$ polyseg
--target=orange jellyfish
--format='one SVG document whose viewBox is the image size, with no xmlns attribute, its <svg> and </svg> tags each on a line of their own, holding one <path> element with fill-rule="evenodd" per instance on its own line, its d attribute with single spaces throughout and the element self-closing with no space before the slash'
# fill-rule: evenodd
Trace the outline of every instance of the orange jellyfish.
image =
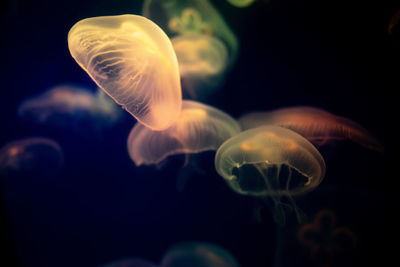
<svg viewBox="0 0 400 267">
<path fill-rule="evenodd" d="M 338 140 L 351 140 L 367 148 L 382 152 L 384 147 L 365 129 L 360 125 L 349 119 L 335 115 L 324 110 L 312 107 L 304 106 L 284 108 L 268 112 L 254 112 L 243 115 L 238 120 L 243 129 L 249 129 L 264 125 L 274 125 L 284 127 L 292 130 L 300 134 L 317 146 L 321 146 L 331 141 Z"/>
<path fill-rule="evenodd" d="M 240 266 L 236 259 L 232 256 L 230 252 L 219 246 L 213 244 L 202 242 L 181 242 L 169 248 L 163 258 L 161 262 L 161 266 L 166 267 L 186 267 L 190 266 L 203 267 L 238 267 Z"/>
<path fill-rule="evenodd" d="M 76 61 L 101 88 L 141 123 L 154 130 L 160 130 L 168 128 L 179 116 L 182 101 L 180 79 L 177 59 L 171 43 L 168 37 L 155 23 L 141 16 L 133 15 L 121 15 L 119 16 L 111 16 L 88 18 L 77 22 L 70 30 L 68 36 L 68 45 L 71 54 Z"/>
<path fill-rule="evenodd" d="M 318 151 L 310 142 L 300 135 L 289 129 L 270 125 L 244 131 L 224 142 L 217 151 L 215 158 L 215 167 L 220 176 L 222 176 L 232 190 L 240 194 L 253 196 L 265 201 L 272 200 L 274 205 L 274 220 L 279 224 L 284 224 L 285 220 L 285 215 L 284 208 L 286 204 L 281 201 L 284 198 L 294 203 L 291 197 L 304 194 L 316 188 L 322 180 L 325 174 L 325 162 L 321 155 Z M 294 206 L 294 209 L 298 220 L 301 220 L 300 215 Z"/>
<path fill-rule="evenodd" d="M 184 100 L 182 106 L 182 110 L 178 119 L 168 128 L 162 131 L 154 131 L 141 124 L 136 124 L 130 132 L 127 143 L 128 151 L 131 158 L 137 166 L 154 164 L 158 164 L 169 156 L 177 154 L 193 154 L 211 150 L 217 150 L 220 145 L 226 140 L 240 132 L 241 129 L 236 120 L 227 114 L 213 107 L 197 102 L 188 100 Z"/>
</svg>

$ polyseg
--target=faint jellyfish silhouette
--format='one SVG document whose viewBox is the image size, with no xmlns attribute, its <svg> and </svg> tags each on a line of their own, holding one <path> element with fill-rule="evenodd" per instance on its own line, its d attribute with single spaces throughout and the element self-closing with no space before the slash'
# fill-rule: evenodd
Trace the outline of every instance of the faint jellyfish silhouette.
<svg viewBox="0 0 400 267">
<path fill-rule="evenodd" d="M 335 115 L 324 110 L 312 107 L 304 106 L 293 107 L 278 109 L 274 111 L 266 112 L 254 112 L 243 115 L 238 120 L 243 129 L 249 129 L 265 125 L 276 125 L 290 129 L 300 134 L 315 145 L 320 146 L 336 140 L 350 140 L 370 149 L 383 152 L 383 146 L 364 128 L 355 122 L 349 119 Z"/>
<path fill-rule="evenodd" d="M 169 248 L 166 253 L 163 257 L 161 263 L 162 267 L 231 267 L 236 267 L 240 266 L 236 259 L 232 256 L 230 252 L 219 246 L 213 244 L 202 242 L 181 242 Z"/>
<path fill-rule="evenodd" d="M 92 127 L 97 131 L 104 127 L 111 126 L 119 122 L 122 118 L 122 111 L 100 88 L 95 93 L 86 88 L 70 85 L 60 85 L 54 87 L 47 91 L 41 94 L 23 101 L 18 108 L 18 115 L 25 121 L 35 124 L 39 124 L 50 125 L 75 130 L 84 125 L 86 130 Z"/>
<path fill-rule="evenodd" d="M 101 267 L 155 267 L 159 266 L 153 263 L 142 259 L 134 258 L 125 258 L 127 259 L 122 259 L 118 260 L 98 266 Z"/>
<path fill-rule="evenodd" d="M 130 132 L 127 142 L 127 146 L 130 157 L 137 166 L 144 165 L 154 165 L 159 164 L 172 155 L 184 154 L 186 158 L 185 165 L 179 172 L 177 183 L 177 187 L 178 191 L 182 191 L 188 179 L 193 173 L 202 174 L 202 169 L 197 166 L 196 159 L 192 157 L 190 161 L 188 159 L 190 155 L 208 151 L 215 151 L 224 141 L 240 132 L 241 128 L 235 119 L 220 110 L 198 102 L 188 100 L 184 100 L 182 106 L 182 110 L 177 121 L 167 129 L 162 131 L 154 131 L 140 124 L 136 124 Z"/>
<path fill-rule="evenodd" d="M 169 38 L 155 23 L 141 16 L 133 15 L 122 15 L 88 18 L 77 22 L 70 30 L 68 36 L 68 43 L 71 54 L 76 61 L 103 90 L 140 122 L 150 128 L 160 130 L 168 128 L 177 118 L 181 109 L 182 98 L 179 71 L 176 56 Z"/>
<path fill-rule="evenodd" d="M 49 177 L 54 177 L 62 166 L 63 164 L 63 155 L 61 147 L 54 141 L 48 138 L 32 137 L 11 142 L 3 146 L 0 150 L 0 173 L 3 178 L 7 180 L 15 178 L 26 178 Z"/>
<path fill-rule="evenodd" d="M 400 9 L 393 14 L 393 15 L 389 21 L 388 26 L 388 33 L 389 35 L 393 35 L 395 34 L 400 35 Z"/>
<path fill-rule="evenodd" d="M 318 212 L 315 216 L 313 222 L 302 225 L 299 229 L 297 234 L 300 244 L 309 249 L 311 258 L 316 265 L 321 266 L 332 266 L 334 261 L 334 255 L 351 251 L 356 247 L 356 236 L 350 229 L 343 227 L 336 227 L 336 215 L 330 210 L 325 210 L 325 209 Z"/>
<path fill-rule="evenodd" d="M 234 6 L 239 7 L 243 7 L 241 8 L 249 6 L 254 2 L 256 1 L 254 0 L 227 0 L 228 2 Z"/>
<path fill-rule="evenodd" d="M 288 129 L 276 126 L 265 126 L 245 131 L 229 139 L 221 145 L 217 151 L 215 158 L 215 166 L 217 171 L 225 180 L 232 189 L 239 194 L 257 197 L 268 204 L 269 199 L 273 201 L 274 215 L 274 221 L 280 225 L 285 224 L 285 212 L 284 208 L 293 208 L 299 221 L 301 220 L 299 212 L 296 207 L 292 197 L 304 194 L 316 188 L 322 180 L 325 174 L 325 165 L 324 160 L 316 148 L 302 136 Z M 284 204 L 283 200 L 290 201 Z"/>
<path fill-rule="evenodd" d="M 206 95 L 215 88 L 221 84 L 228 62 L 228 56 L 226 46 L 220 41 L 214 37 L 203 34 L 188 34 L 184 35 L 179 35 L 171 39 L 177 57 L 184 90 L 186 90 L 191 98 L 197 99 L 202 96 Z"/>
<path fill-rule="evenodd" d="M 165 30 L 169 36 L 180 35 L 191 33 L 196 33 L 210 35 L 224 43 L 227 49 L 229 61 L 228 65 L 232 65 L 236 61 L 239 45 L 236 37 L 219 13 L 208 0 L 144 0 L 142 15 L 152 20 Z"/>
</svg>

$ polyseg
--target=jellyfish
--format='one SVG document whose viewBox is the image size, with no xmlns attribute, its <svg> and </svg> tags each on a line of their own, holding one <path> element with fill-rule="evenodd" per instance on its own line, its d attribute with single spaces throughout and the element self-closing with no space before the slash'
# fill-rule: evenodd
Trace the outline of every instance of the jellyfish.
<svg viewBox="0 0 400 267">
<path fill-rule="evenodd" d="M 400 28 L 399 24 L 400 20 L 400 9 L 394 13 L 389 21 L 388 26 L 388 34 L 391 35 L 392 35 L 397 32 L 397 33 L 400 32 L 399 28 Z"/>
<path fill-rule="evenodd" d="M 256 0 L 227 0 L 228 2 L 234 6 L 239 7 L 243 7 L 241 8 L 249 6 Z"/>
<path fill-rule="evenodd" d="M 162 130 L 167 128 L 176 120 L 180 113 L 182 97 L 178 65 L 176 56 L 169 38 L 155 23 L 141 16 L 133 15 L 120 15 L 89 18 L 77 22 L 70 30 L 68 36 L 68 44 L 71 55 L 76 61 L 101 88 L 116 102 L 143 124 L 154 130 Z"/>
<path fill-rule="evenodd" d="M 23 120 L 34 124 L 49 125 L 75 130 L 84 125 L 86 129 L 93 127 L 99 129 L 103 127 L 115 125 L 122 119 L 122 111 L 100 88 L 95 93 L 86 88 L 72 85 L 58 85 L 41 94 L 25 100 L 18 106 L 18 114 Z"/>
<path fill-rule="evenodd" d="M 0 173 L 3 179 L 10 180 L 18 178 L 54 177 L 62 166 L 63 164 L 63 155 L 62 150 L 59 144 L 51 139 L 39 137 L 32 137 L 9 142 L 0 149 Z"/>
<path fill-rule="evenodd" d="M 161 263 L 161 267 L 185 267 L 189 266 L 194 267 L 238 267 L 240 266 L 236 259 L 232 256 L 230 252 L 219 246 L 212 244 L 204 242 L 187 242 L 189 241 L 176 244 L 169 248 L 166 253 L 163 257 Z"/>
<path fill-rule="evenodd" d="M 271 199 L 274 205 L 274 220 L 279 224 L 285 224 L 285 212 L 286 204 L 281 201 L 284 198 L 290 201 L 294 208 L 298 221 L 302 220 L 300 214 L 294 205 L 292 197 L 304 194 L 313 190 L 319 185 L 325 174 L 325 162 L 318 150 L 308 141 L 303 137 L 291 130 L 277 126 L 270 125 L 256 128 L 244 131 L 239 134 L 234 136 L 223 143 L 216 152 L 215 161 L 215 166 L 219 175 L 223 177 L 232 190 L 239 194 L 253 196 L 265 201 Z"/>
<path fill-rule="evenodd" d="M 208 0 L 145 0 L 142 13 L 144 17 L 151 19 L 163 28 L 169 36 L 192 34 L 203 34 L 211 36 L 220 40 L 226 47 L 229 60 L 228 65 L 232 65 L 236 61 L 239 46 L 238 41 L 235 35 L 226 23 L 223 18 Z"/>
<path fill-rule="evenodd" d="M 191 98 L 197 99 L 202 96 L 206 95 L 221 84 L 228 62 L 228 55 L 226 47 L 223 43 L 216 38 L 208 35 L 195 33 L 195 34 L 178 35 L 172 38 L 171 41 L 178 59 L 179 68 L 183 85 L 183 89 L 187 91 Z"/>
<path fill-rule="evenodd" d="M 177 154 L 194 154 L 210 150 L 216 150 L 224 141 L 240 132 L 241 128 L 235 120 L 227 114 L 213 107 L 195 101 L 187 100 L 183 100 L 182 109 L 179 117 L 176 122 L 167 129 L 162 131 L 154 131 L 141 124 L 136 124 L 130 132 L 127 143 L 128 151 L 131 158 L 137 166 L 144 165 L 158 164 L 169 156 Z"/>
<path fill-rule="evenodd" d="M 357 123 L 347 118 L 337 116 L 324 110 L 312 107 L 304 106 L 284 108 L 268 112 L 256 112 L 245 114 L 239 118 L 239 122 L 244 129 L 249 129 L 264 125 L 274 125 L 284 127 L 292 130 L 300 134 L 315 145 L 320 146 L 336 140 L 350 140 L 370 149 L 382 152 L 383 148 L 382 144 L 365 129 Z"/>
<path fill-rule="evenodd" d="M 100 267 L 156 267 L 159 266 L 153 263 L 142 259 L 136 258 L 125 258 L 127 259 L 122 259 L 118 260 L 99 266 Z"/>
</svg>

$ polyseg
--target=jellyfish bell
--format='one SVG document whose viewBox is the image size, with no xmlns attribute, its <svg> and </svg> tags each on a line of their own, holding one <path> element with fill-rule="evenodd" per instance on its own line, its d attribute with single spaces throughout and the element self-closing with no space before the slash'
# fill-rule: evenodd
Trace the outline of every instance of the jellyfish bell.
<svg viewBox="0 0 400 267">
<path fill-rule="evenodd" d="M 383 151 L 383 147 L 376 138 L 360 125 L 352 120 L 343 117 L 337 116 L 324 110 L 312 107 L 304 106 L 292 107 L 279 109 L 267 112 L 254 112 L 243 115 L 238 120 L 243 129 L 249 129 L 265 125 L 274 125 L 284 127 L 292 130 L 300 134 L 315 145 L 322 146 L 327 143 L 337 140 L 350 140 L 359 144 L 367 148 L 381 152 Z"/>
<path fill-rule="evenodd" d="M 121 120 L 123 114 L 121 109 L 107 96 L 100 90 L 94 92 L 87 88 L 73 85 L 58 85 L 39 95 L 24 100 L 18 107 L 18 114 L 20 118 L 29 123 L 43 125 L 48 125 L 75 130 L 79 130 L 80 125 L 85 125 L 85 129 L 99 130 L 104 127 L 109 126 L 113 126 Z"/>
<path fill-rule="evenodd" d="M 239 267 L 239 264 L 230 252 L 219 246 L 213 244 L 202 242 L 183 242 L 176 244 L 169 248 L 163 257 L 161 262 L 161 266 L 166 267 L 185 267 L 189 266 L 194 267 Z"/>
<path fill-rule="evenodd" d="M 235 35 L 214 6 L 207 0 L 146 0 L 144 2 L 142 15 L 152 20 L 163 29 L 164 29 L 169 36 L 182 35 L 190 33 L 193 34 L 205 34 L 216 38 L 222 42 L 226 47 L 229 58 L 228 66 L 231 66 L 236 60 L 238 52 L 239 43 Z"/>
<path fill-rule="evenodd" d="M 240 7 L 241 8 L 249 6 L 254 2 L 256 1 L 254 0 L 227 0 L 227 2 L 228 2 L 232 5 L 236 7 Z"/>
<path fill-rule="evenodd" d="M 159 266 L 153 263 L 142 259 L 136 258 L 125 258 L 127 259 L 122 259 L 107 263 L 100 266 L 98 267 L 156 267 Z"/>
<path fill-rule="evenodd" d="M 10 142 L 3 146 L 0 150 L 0 175 L 6 180 L 11 180 L 17 178 L 27 178 L 32 179 L 40 177 L 42 178 L 47 177 L 54 177 L 63 165 L 63 155 L 62 150 L 58 143 L 48 138 L 36 137 L 32 137 Z"/>
<path fill-rule="evenodd" d="M 159 130 L 168 128 L 178 117 L 181 107 L 181 89 L 179 71 L 176 56 L 169 38 L 155 23 L 141 16 L 133 15 L 121 15 L 119 16 L 111 16 L 88 18 L 77 22 L 70 30 L 68 36 L 68 45 L 72 56 L 77 62 L 100 87 L 117 103 L 125 109 L 143 124 L 152 129 Z"/>
<path fill-rule="evenodd" d="M 176 122 L 167 129 L 162 131 L 154 131 L 140 124 L 136 124 L 130 132 L 127 143 L 128 151 L 131 158 L 137 166 L 144 165 L 158 164 L 169 156 L 177 154 L 193 154 L 211 150 L 216 150 L 224 141 L 240 132 L 241 128 L 235 120 L 227 114 L 213 107 L 197 102 L 189 100 L 184 100 L 182 106 L 182 110 L 179 117 Z"/>
<path fill-rule="evenodd" d="M 171 39 L 174 49 L 178 59 L 179 67 L 183 85 L 183 89 L 187 91 L 191 97 L 197 99 L 203 95 L 207 95 L 212 90 L 221 84 L 228 62 L 228 55 L 226 47 L 223 43 L 216 38 L 205 34 L 195 34 L 185 34 L 176 36 Z"/>
<path fill-rule="evenodd" d="M 224 142 L 217 151 L 215 158 L 215 166 L 217 171 L 225 180 L 232 190 L 240 194 L 253 196 L 265 199 L 271 199 L 275 207 L 275 220 L 280 223 L 283 223 L 285 219 L 281 198 L 284 197 L 291 201 L 293 196 L 301 195 L 311 191 L 319 185 L 325 174 L 325 164 L 324 160 L 316 148 L 308 141 L 300 135 L 291 130 L 276 126 L 263 126 L 256 128 L 244 131 Z M 299 215 L 295 209 L 299 220 Z"/>
</svg>

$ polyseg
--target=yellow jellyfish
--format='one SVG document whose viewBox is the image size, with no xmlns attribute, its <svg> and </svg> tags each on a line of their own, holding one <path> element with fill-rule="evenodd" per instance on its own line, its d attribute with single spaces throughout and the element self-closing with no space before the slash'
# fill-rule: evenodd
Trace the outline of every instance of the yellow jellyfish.
<svg viewBox="0 0 400 267">
<path fill-rule="evenodd" d="M 172 38 L 171 39 L 177 57 L 184 90 L 186 90 L 191 98 L 197 99 L 208 94 L 212 89 L 220 85 L 228 63 L 228 55 L 226 47 L 221 41 L 211 36 L 203 34 L 188 34 L 184 35 L 179 35 Z"/>
<path fill-rule="evenodd" d="M 26 178 L 51 177 L 55 175 L 63 165 L 63 155 L 62 150 L 59 144 L 51 139 L 40 137 L 31 137 L 9 142 L 0 149 L 0 176 L 5 179 L 20 178 Z"/>
<path fill-rule="evenodd" d="M 235 120 L 227 114 L 213 107 L 193 101 L 188 100 L 184 100 L 182 106 L 182 110 L 177 121 L 167 129 L 162 131 L 154 131 L 140 124 L 136 124 L 130 132 L 127 143 L 128 151 L 131 158 L 137 166 L 155 164 L 159 163 L 171 155 L 180 154 L 191 154 L 198 153 L 210 150 L 216 150 L 224 141 L 240 132 L 241 128 Z"/>
<path fill-rule="evenodd" d="M 171 36 L 178 35 L 192 34 L 194 33 L 210 35 L 224 43 L 227 49 L 229 60 L 229 65 L 232 65 L 235 61 L 237 56 L 239 44 L 235 35 L 226 23 L 223 18 L 208 0 L 145 0 L 142 13 L 146 17 L 154 21 Z"/>
<path fill-rule="evenodd" d="M 99 128 L 104 126 L 113 125 L 120 121 L 122 117 L 122 111 L 100 88 L 95 93 L 86 88 L 70 85 L 58 85 L 39 95 L 23 101 L 18 108 L 18 114 L 23 120 L 37 124 L 52 125 L 67 128 L 76 125 L 83 124 L 87 127 L 92 126 Z"/>
<path fill-rule="evenodd" d="M 367 148 L 382 152 L 384 147 L 364 128 L 355 122 L 349 119 L 335 115 L 321 109 L 305 106 L 284 108 L 268 112 L 254 112 L 243 115 L 238 119 L 243 129 L 249 129 L 264 125 L 275 125 L 288 128 L 300 134 L 314 144 L 320 146 L 335 140 L 351 140 Z"/>
<path fill-rule="evenodd" d="M 171 43 L 166 34 L 153 22 L 141 16 L 133 15 L 121 15 L 119 16 L 111 16 L 88 18 L 77 22 L 70 30 L 68 36 L 68 43 L 71 54 L 76 61 L 103 90 L 139 121 L 151 129 L 160 130 L 168 128 L 179 116 L 182 98 L 179 72 L 177 59 Z"/>
<path fill-rule="evenodd" d="M 228 2 L 234 6 L 239 7 L 246 7 L 252 4 L 255 0 L 227 0 Z"/>
<path fill-rule="evenodd" d="M 280 199 L 284 197 L 290 200 L 292 196 L 300 195 L 308 192 L 316 188 L 322 180 L 325 174 L 325 162 L 318 150 L 308 141 L 303 137 L 291 130 L 276 126 L 263 126 L 257 128 L 244 131 L 224 142 L 217 151 L 215 158 L 215 166 L 217 171 L 234 191 L 240 194 L 258 197 L 265 199 L 269 198 L 273 200 L 275 207 L 275 220 L 280 223 L 284 222 L 285 218 Z"/>
<path fill-rule="evenodd" d="M 189 266 L 204 267 L 239 267 L 239 264 L 230 252 L 220 246 L 209 243 L 203 242 L 193 242 L 186 241 L 174 245 L 168 249 L 161 262 L 161 266 L 166 267 L 185 267 Z"/>
</svg>

